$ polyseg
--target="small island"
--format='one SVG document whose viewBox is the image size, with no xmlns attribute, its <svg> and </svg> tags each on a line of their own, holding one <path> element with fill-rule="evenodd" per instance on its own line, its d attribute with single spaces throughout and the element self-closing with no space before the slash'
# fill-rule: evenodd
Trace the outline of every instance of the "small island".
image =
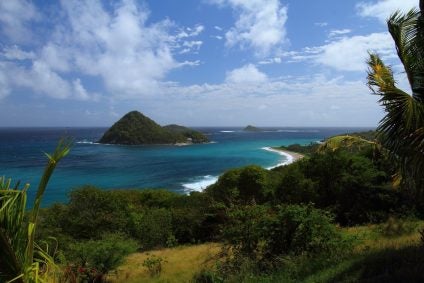
<svg viewBox="0 0 424 283">
<path fill-rule="evenodd" d="M 256 127 L 251 125 L 246 126 L 243 130 L 243 131 L 258 132 L 262 131 L 262 129 Z"/>
<path fill-rule="evenodd" d="M 175 144 L 179 145 L 197 143 L 204 143 L 209 141 L 207 137 L 202 133 L 189 128 L 177 125 L 174 124 L 162 127 L 154 121 L 137 111 L 131 111 L 125 115 L 110 128 L 107 130 L 99 141 L 99 143 L 108 144 L 133 145 L 154 144 Z"/>
</svg>

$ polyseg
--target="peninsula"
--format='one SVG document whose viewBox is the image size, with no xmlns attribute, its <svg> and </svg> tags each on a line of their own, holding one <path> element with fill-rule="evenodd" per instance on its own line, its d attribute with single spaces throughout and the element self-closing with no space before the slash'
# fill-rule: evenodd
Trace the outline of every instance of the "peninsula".
<svg viewBox="0 0 424 283">
<path fill-rule="evenodd" d="M 134 145 L 153 144 L 181 144 L 204 143 L 209 141 L 205 135 L 195 130 L 174 124 L 163 127 L 158 124 L 154 121 L 141 113 L 137 111 L 131 111 L 125 115 L 110 128 L 107 130 L 99 141 L 99 143 L 108 144 Z"/>
</svg>

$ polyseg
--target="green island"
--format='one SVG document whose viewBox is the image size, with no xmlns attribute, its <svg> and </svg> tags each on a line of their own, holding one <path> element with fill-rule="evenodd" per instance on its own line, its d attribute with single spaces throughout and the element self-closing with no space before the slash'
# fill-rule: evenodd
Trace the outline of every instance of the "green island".
<svg viewBox="0 0 424 283">
<path fill-rule="evenodd" d="M 204 143 L 209 141 L 207 137 L 200 132 L 181 126 L 175 124 L 162 127 L 158 124 L 138 111 L 131 111 L 125 115 L 107 130 L 98 143 L 111 144 L 132 145 L 155 144 L 181 144 Z"/>
<path fill-rule="evenodd" d="M 55 152 L 47 156 L 47 164 L 37 189 L 34 203 L 27 207 L 26 198 L 28 186 L 0 177 L 0 282 L 256 282 L 424 282 L 424 135 L 423 44 L 424 1 L 420 1 L 422 10 L 413 10 L 405 14 L 398 12 L 390 17 L 388 25 L 413 93 L 409 94 L 398 88 L 391 69 L 374 53 L 369 54 L 367 83 L 374 95 L 378 95 L 386 115 L 374 132 L 338 135 L 327 139 L 318 144 L 285 146 L 280 150 L 293 150 L 305 156 L 291 164 L 268 170 L 254 165 L 232 169 L 222 174 L 216 183 L 199 192 L 182 195 L 163 190 L 138 189 L 110 190 L 88 186 L 77 188 L 70 193 L 68 203 L 41 208 L 42 199 L 54 170 L 71 149 L 70 142 L 60 142 Z M 123 144 L 177 143 L 191 134 L 176 126 L 165 129 L 138 112 L 130 112 L 107 132 L 101 141 Z"/>
<path fill-rule="evenodd" d="M 251 125 L 246 126 L 243 130 L 243 131 L 258 132 L 262 131 L 262 129 L 256 127 Z"/>
</svg>

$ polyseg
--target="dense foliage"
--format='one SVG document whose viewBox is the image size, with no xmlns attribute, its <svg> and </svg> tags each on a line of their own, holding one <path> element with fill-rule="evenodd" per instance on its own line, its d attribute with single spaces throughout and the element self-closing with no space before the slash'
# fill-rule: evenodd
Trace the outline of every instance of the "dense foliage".
<svg viewBox="0 0 424 283">
<path fill-rule="evenodd" d="M 418 199 L 411 198 L 407 191 L 393 189 L 391 177 L 395 169 L 384 154 L 377 154 L 372 147 L 358 147 L 353 150 L 337 149 L 312 153 L 307 157 L 290 165 L 268 170 L 253 165 L 229 170 L 202 193 L 194 192 L 189 195 L 182 195 L 162 190 L 118 190 L 108 191 L 86 185 L 69 193 L 69 204 L 57 204 L 42 210 L 38 235 L 41 240 L 54 235 L 63 254 L 62 262 L 75 268 L 89 266 L 97 272 L 84 275 L 100 277 L 115 266 L 111 264 L 91 259 L 84 265 L 77 259 L 84 246 L 91 242 L 93 247 L 109 247 L 107 235 L 119 233 L 119 237 L 133 242 L 138 250 L 147 250 L 184 244 L 211 241 L 219 241 L 227 244 L 228 257 L 220 266 L 221 274 L 233 274 L 243 266 L 258 273 L 278 269 L 284 257 L 317 257 L 326 254 L 333 259 L 342 258 L 351 248 L 332 222 L 344 226 L 383 222 L 391 217 L 418 216 L 423 212 Z M 131 249 L 122 249 L 122 254 L 117 247 L 116 263 Z M 99 268 L 100 265 L 109 266 L 108 270 Z"/>
<path fill-rule="evenodd" d="M 171 132 L 176 134 L 181 135 L 187 139 L 191 139 L 191 142 L 196 143 L 204 143 L 209 141 L 207 137 L 203 133 L 183 126 L 172 124 L 170 125 L 164 126 L 163 128 Z"/>
<path fill-rule="evenodd" d="M 312 257 L 318 255 L 332 256 L 350 252 L 351 241 L 344 239 L 333 224 L 330 216 L 325 212 L 316 209 L 311 206 L 289 205 L 268 206 L 264 205 L 239 206 L 230 210 L 228 223 L 224 230 L 223 239 L 231 248 L 232 260 L 223 266 L 237 271 L 247 260 L 256 264 L 251 268 L 257 268 L 262 271 L 272 270 L 280 264 L 283 257 L 304 255 Z"/>
<path fill-rule="evenodd" d="M 208 141 L 207 137 L 201 133 L 181 126 L 173 125 L 162 127 L 149 118 L 137 111 L 133 111 L 126 114 L 107 131 L 99 141 L 100 143 L 129 145 L 152 144 L 165 144 L 184 143 L 191 139 L 191 142 L 198 143 Z"/>
<path fill-rule="evenodd" d="M 394 41 L 398 55 L 403 67 L 412 92 L 408 93 L 399 88 L 391 68 L 384 63 L 378 54 L 371 53 L 368 60 L 368 85 L 373 93 L 380 97 L 380 102 L 386 112 L 377 129 L 378 133 L 378 139 L 388 151 L 393 161 L 397 163 L 402 180 L 411 189 L 423 190 L 424 186 L 424 112 L 424 47 L 423 43 L 424 35 L 424 2 L 420 0 L 420 10 L 413 9 L 407 13 L 395 12 L 388 20 L 388 29 Z"/>
</svg>

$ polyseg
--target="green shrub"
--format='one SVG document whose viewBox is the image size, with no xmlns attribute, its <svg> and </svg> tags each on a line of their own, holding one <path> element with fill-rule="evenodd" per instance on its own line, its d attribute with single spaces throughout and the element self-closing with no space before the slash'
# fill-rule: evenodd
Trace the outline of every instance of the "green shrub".
<svg viewBox="0 0 424 283">
<path fill-rule="evenodd" d="M 416 222 L 409 220 L 396 218 L 394 217 L 389 217 L 389 219 L 384 223 L 380 224 L 377 228 L 381 235 L 388 237 L 394 237 L 404 235 L 411 234 L 416 231 L 417 227 L 418 226 Z"/>
<path fill-rule="evenodd" d="M 140 241 L 142 249 L 146 250 L 155 248 L 160 247 L 166 247 L 169 239 L 174 236 L 172 228 L 172 217 L 170 211 L 162 208 L 158 209 L 150 209 L 146 211 L 143 215 L 139 225 L 138 235 L 137 239 Z"/>
<path fill-rule="evenodd" d="M 285 256 L 295 256 L 302 255 L 312 257 L 325 254 L 330 257 L 338 257 L 349 252 L 352 246 L 351 240 L 345 239 L 331 222 L 332 218 L 326 213 L 311 206 L 290 205 L 273 207 L 254 205 L 235 208 L 229 213 L 230 221 L 225 227 L 223 236 L 230 250 L 230 259 L 226 267 L 238 269 L 244 264 L 249 264 L 253 262 L 255 266 L 248 267 L 252 270 L 256 267 L 259 272 L 266 270 L 273 269 L 280 264 L 280 259 Z"/>
<path fill-rule="evenodd" d="M 109 234 L 104 236 L 99 240 L 89 240 L 77 242 L 70 245 L 69 261 L 71 262 L 70 267 L 74 268 L 80 277 L 87 277 L 89 282 L 96 280 L 95 282 L 102 281 L 107 273 L 116 268 L 122 263 L 125 256 L 136 251 L 137 245 L 135 241 L 124 237 L 119 234 Z"/>
<path fill-rule="evenodd" d="M 124 199 L 117 197 L 111 193 L 92 186 L 85 186 L 70 193 L 70 200 L 67 209 L 66 217 L 63 218 L 62 226 L 64 231 L 77 239 L 97 239 L 102 237 L 105 233 L 122 232 L 126 230 L 128 219 L 128 206 Z"/>
<path fill-rule="evenodd" d="M 220 283 L 224 282 L 222 278 L 218 276 L 218 274 L 217 273 L 210 270 L 204 269 L 195 274 L 192 279 L 191 282 L 194 283 Z"/>
<path fill-rule="evenodd" d="M 229 206 L 236 204 L 247 204 L 253 201 L 257 203 L 265 203 L 273 191 L 271 172 L 261 167 L 255 165 L 251 165 L 242 168 L 234 169 L 227 171 L 220 177 L 216 183 L 207 188 L 206 193 L 211 196 L 214 200 Z"/>
<path fill-rule="evenodd" d="M 166 263 L 166 259 L 165 261 L 162 257 L 160 257 L 153 255 L 143 261 L 142 266 L 146 267 L 148 270 L 151 277 L 159 277 L 162 271 L 162 263 Z"/>
</svg>

